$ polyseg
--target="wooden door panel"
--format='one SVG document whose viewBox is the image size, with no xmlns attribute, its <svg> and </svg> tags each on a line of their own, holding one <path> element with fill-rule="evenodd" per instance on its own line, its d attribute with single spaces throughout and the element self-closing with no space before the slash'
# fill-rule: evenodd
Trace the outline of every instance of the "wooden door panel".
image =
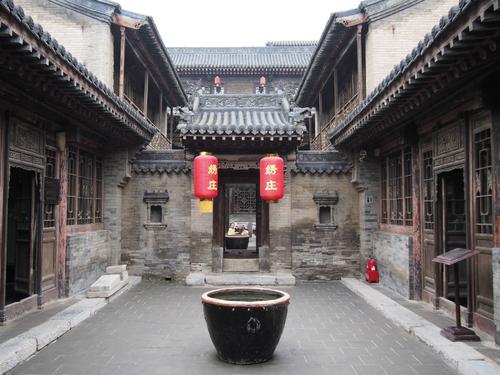
<svg viewBox="0 0 500 375">
<path fill-rule="evenodd" d="M 492 256 L 491 248 L 485 248 L 476 246 L 476 250 L 480 252 L 477 256 L 477 269 L 481 271 L 477 273 L 477 285 L 476 308 L 477 312 L 485 316 L 490 319 L 493 319 L 493 312 L 494 308 L 493 299 L 493 289 Z"/>
<path fill-rule="evenodd" d="M 56 232 L 54 228 L 52 228 L 43 230 L 42 260 L 42 292 L 52 288 L 56 288 L 56 270 L 57 252 Z"/>
</svg>

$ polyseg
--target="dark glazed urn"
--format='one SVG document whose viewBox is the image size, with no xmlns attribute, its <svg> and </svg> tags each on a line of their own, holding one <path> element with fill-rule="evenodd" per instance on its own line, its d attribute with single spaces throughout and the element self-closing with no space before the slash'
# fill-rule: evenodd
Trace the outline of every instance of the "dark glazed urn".
<svg viewBox="0 0 500 375">
<path fill-rule="evenodd" d="M 271 359 L 282 334 L 286 319 L 290 296 L 286 293 L 278 290 L 263 288 L 228 288 L 206 292 L 202 297 L 205 318 L 211 339 L 217 351 L 218 357 L 223 361 L 234 364 L 252 364 L 265 362 Z"/>
</svg>

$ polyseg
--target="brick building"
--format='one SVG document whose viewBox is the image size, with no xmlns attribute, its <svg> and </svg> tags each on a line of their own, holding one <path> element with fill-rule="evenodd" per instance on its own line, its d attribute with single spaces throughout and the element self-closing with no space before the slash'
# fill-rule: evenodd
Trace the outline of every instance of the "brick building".
<svg viewBox="0 0 500 375">
<path fill-rule="evenodd" d="M 433 262 L 433 257 L 456 248 L 474 249 L 479 253 L 470 261 L 461 263 L 458 271 L 460 303 L 467 324 L 496 335 L 496 341 L 500 341 L 500 307 L 498 253 L 498 210 L 497 151 L 498 106 L 494 98 L 498 90 L 498 4 L 492 1 L 461 1 L 453 4 L 417 43 L 406 45 L 405 55 L 389 72 L 384 62 L 371 72 L 385 74 L 385 78 L 379 77 L 378 84 L 369 81 L 369 60 L 387 58 L 386 54 L 369 53 L 370 35 L 388 40 L 387 31 L 393 28 L 393 22 L 375 19 L 373 29 L 371 7 L 376 6 L 379 10 L 397 3 L 388 2 L 362 3 L 360 10 L 332 16 L 299 90 L 296 103 L 307 106 L 313 100 L 320 100 L 320 118 L 325 111 L 329 114 L 322 117 L 318 145 L 325 146 L 325 138 L 332 146 L 353 158 L 353 184 L 360 190 L 361 254 L 374 256 L 379 262 L 381 283 L 407 297 L 432 303 L 435 308 L 454 311 L 454 272 Z M 353 23 L 359 22 L 357 51 L 364 53 L 358 60 L 363 68 L 353 72 L 352 101 L 346 109 L 336 107 L 337 97 L 342 105 L 342 88 L 324 101 L 329 89 L 321 86 L 329 72 L 336 78 L 335 63 L 322 71 L 314 67 L 321 65 L 322 50 L 329 51 L 330 37 L 355 34 Z M 408 19 L 397 19 L 405 24 L 401 36 L 404 42 L 406 31 L 413 33 L 412 21 L 424 24 L 414 10 L 439 4 L 431 1 L 422 1 L 407 10 Z M 342 60 L 344 43 L 337 43 L 342 47 L 332 52 L 331 61 Z M 340 80 L 337 86 L 333 78 L 332 87 L 343 87 Z M 385 50 L 384 43 L 378 42 L 381 52 Z"/>
<path fill-rule="evenodd" d="M 186 97 L 151 19 L 123 11 L 115 4 L 97 1 L 21 1 L 31 13 L 9 1 L 0 1 L 0 82 L 0 107 L 1 151 L 0 180 L 2 216 L 0 223 L 0 321 L 5 321 L 55 298 L 71 295 L 83 291 L 103 273 L 107 265 L 116 264 L 120 258 L 122 185 L 130 178 L 128 159 L 149 144 L 151 148 L 170 144 L 164 135 L 168 123 L 167 108 L 185 105 Z M 52 35 L 52 30 L 75 51 L 75 56 Z M 94 44 L 102 49 L 97 54 L 87 46 Z M 142 86 L 133 80 L 142 72 Z"/>
<path fill-rule="evenodd" d="M 247 282 L 294 283 L 296 279 L 337 279 L 342 275 L 356 275 L 359 267 L 357 207 L 352 205 L 355 194 L 350 184 L 351 165 L 340 153 L 332 152 L 298 150 L 308 148 L 308 129 L 311 125 L 312 109 L 295 107 L 291 102 L 316 44 L 308 42 L 269 42 L 265 47 L 243 48 L 175 48 L 169 50 L 181 80 L 190 97 L 190 107 L 182 109 L 174 141 L 175 150 L 148 150 L 138 155 L 132 165 L 134 176 L 125 188 L 126 195 L 122 257 L 130 266 L 131 272 L 153 274 L 180 280 L 186 279 L 189 284 L 215 283 L 228 271 L 253 272 L 247 275 Z M 210 151 L 219 158 L 219 195 L 215 201 L 213 214 L 199 214 L 198 201 L 193 195 L 191 168 L 193 158 L 201 151 Z M 258 172 L 259 160 L 267 153 L 280 153 L 286 163 L 285 197 L 278 203 L 269 204 L 259 199 Z M 225 234 L 232 221 L 250 232 L 248 244 L 238 249 Z"/>
</svg>

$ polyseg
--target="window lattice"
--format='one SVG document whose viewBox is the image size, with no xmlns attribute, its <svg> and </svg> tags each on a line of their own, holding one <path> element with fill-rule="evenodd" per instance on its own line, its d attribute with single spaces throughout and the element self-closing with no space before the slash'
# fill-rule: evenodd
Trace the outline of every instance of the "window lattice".
<svg viewBox="0 0 500 375">
<path fill-rule="evenodd" d="M 51 148 L 46 148 L 45 152 L 46 154 L 46 162 L 45 173 L 46 177 L 55 178 L 56 176 L 56 150 Z M 45 203 L 44 206 L 44 217 L 43 226 L 46 228 L 55 227 L 55 204 L 51 204 Z"/>
<path fill-rule="evenodd" d="M 70 146 L 68 153 L 68 174 L 67 197 L 67 225 L 72 225 L 76 224 L 76 202 L 77 180 L 77 150 L 75 146 Z"/>
<path fill-rule="evenodd" d="M 92 223 L 93 215 L 93 182 L 94 176 L 93 159 L 92 155 L 84 152 L 80 152 L 79 157 L 79 178 L 78 201 L 78 224 L 87 224 Z"/>
<path fill-rule="evenodd" d="M 491 145 L 491 129 L 486 129 L 475 134 L 474 138 L 475 154 L 475 185 L 476 217 L 476 232 L 482 234 L 493 234 L 492 195 L 492 168 Z"/>
<path fill-rule="evenodd" d="M 237 214 L 238 213 L 256 213 L 256 190 L 254 186 L 242 186 L 240 187 L 233 187 L 231 197 L 231 213 Z"/>
<path fill-rule="evenodd" d="M 434 229 L 434 191 L 433 184 L 434 186 L 433 169 L 433 156 L 432 151 L 428 151 L 423 153 L 423 186 L 424 220 L 424 229 Z"/>
</svg>

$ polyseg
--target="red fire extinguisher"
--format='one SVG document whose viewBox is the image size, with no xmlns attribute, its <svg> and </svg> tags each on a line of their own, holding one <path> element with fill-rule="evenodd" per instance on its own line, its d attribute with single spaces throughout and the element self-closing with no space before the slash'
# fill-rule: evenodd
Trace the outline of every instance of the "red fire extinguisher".
<svg viewBox="0 0 500 375">
<path fill-rule="evenodd" d="M 377 283 L 379 282 L 379 273 L 377 268 L 377 264 L 374 258 L 367 258 L 366 260 L 365 277 L 366 281 L 372 283 L 372 282 Z"/>
</svg>

